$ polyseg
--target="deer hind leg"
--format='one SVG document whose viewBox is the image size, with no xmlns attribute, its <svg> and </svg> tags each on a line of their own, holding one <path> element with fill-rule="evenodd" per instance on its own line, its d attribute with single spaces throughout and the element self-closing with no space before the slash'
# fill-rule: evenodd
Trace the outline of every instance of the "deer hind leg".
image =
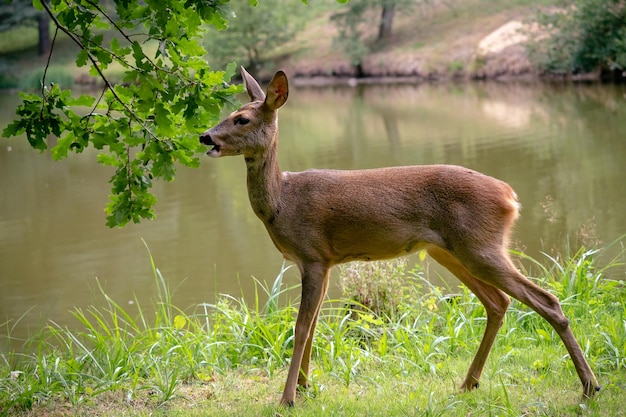
<svg viewBox="0 0 626 417">
<path fill-rule="evenodd" d="M 329 268 L 321 264 L 309 264 L 301 267 L 302 279 L 302 295 L 295 327 L 294 346 L 292 357 L 285 386 L 281 400 L 281 405 L 294 406 L 297 383 L 306 384 L 313 334 L 321 304 L 328 285 L 329 275 Z M 301 364 L 307 369 L 301 371 Z"/>
<path fill-rule="evenodd" d="M 449 252 L 438 247 L 432 246 L 427 249 L 430 256 L 452 273 L 475 294 L 484 306 L 487 314 L 487 322 L 483 337 L 477 352 L 470 366 L 465 379 L 460 388 L 467 391 L 478 387 L 481 374 L 488 356 L 498 332 L 502 324 L 505 313 L 510 303 L 510 299 L 506 294 L 494 287 L 477 279 Z"/>
<path fill-rule="evenodd" d="M 600 388 L 596 378 L 586 360 L 579 345 L 570 329 L 568 320 L 564 315 L 558 299 L 552 294 L 536 285 L 520 273 L 515 267 L 510 259 L 508 254 L 503 247 L 495 247 L 490 249 L 484 248 L 472 254 L 466 251 L 459 257 L 465 266 L 473 275 L 513 297 L 530 307 L 544 318 L 555 330 L 562 340 L 573 362 L 583 386 L 583 398 L 591 398 Z"/>
</svg>

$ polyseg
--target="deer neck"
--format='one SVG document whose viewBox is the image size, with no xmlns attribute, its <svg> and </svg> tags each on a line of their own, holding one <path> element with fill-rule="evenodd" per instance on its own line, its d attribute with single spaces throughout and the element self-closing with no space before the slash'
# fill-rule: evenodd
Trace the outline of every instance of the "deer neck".
<svg viewBox="0 0 626 417">
<path fill-rule="evenodd" d="M 282 173 L 278 165 L 277 158 L 277 150 L 278 140 L 277 133 L 269 148 L 263 150 L 263 153 L 259 153 L 254 155 L 247 155 L 245 158 L 247 169 L 247 185 L 250 202 L 255 214 L 264 222 L 271 222 L 271 219 L 277 214 L 282 188 Z"/>
</svg>

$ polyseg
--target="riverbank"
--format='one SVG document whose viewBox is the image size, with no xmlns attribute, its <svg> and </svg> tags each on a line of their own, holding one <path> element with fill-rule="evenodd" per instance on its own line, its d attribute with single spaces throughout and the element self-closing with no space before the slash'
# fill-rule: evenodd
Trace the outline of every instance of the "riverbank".
<svg viewBox="0 0 626 417">
<path fill-rule="evenodd" d="M 251 303 L 226 295 L 214 304 L 203 304 L 190 311 L 175 306 L 166 280 L 153 264 L 155 296 L 152 306 L 131 306 L 115 302 L 100 288 L 102 302 L 87 309 L 75 311 L 76 325 L 66 328 L 50 322 L 19 351 L 0 353 L 0 416 L 130 416 L 337 415 L 397 416 L 402 415 L 457 416 L 488 415 L 515 416 L 624 416 L 623 393 L 626 388 L 626 284 L 604 278 L 608 269 L 622 268 L 623 252 L 603 266 L 597 263 L 603 251 L 582 249 L 574 254 L 532 262 L 534 270 L 525 272 L 558 297 L 578 339 L 603 388 L 595 400 L 580 403 L 581 388 L 574 368 L 556 333 L 541 317 L 514 301 L 505 318 L 477 390 L 461 394 L 456 391 L 481 340 L 485 322 L 484 309 L 467 289 L 443 289 L 430 285 L 427 270 L 401 263 L 355 264 L 341 273 L 345 297 L 324 303 L 313 351 L 311 389 L 300 395 L 295 410 L 277 408 L 291 352 L 297 300 L 288 300 L 280 274 L 272 286 L 259 285 L 258 294 L 267 293 L 266 300 Z M 386 302 L 369 304 L 369 310 L 353 300 L 364 292 Z M 370 297 L 356 299 L 363 303 Z"/>
<path fill-rule="evenodd" d="M 539 5 L 524 2 L 508 1 L 495 3 L 477 0 L 467 2 L 437 3 L 427 6 L 417 7 L 408 12 L 397 14 L 392 37 L 380 44 L 370 42 L 371 52 L 362 62 L 362 77 L 356 82 L 413 82 L 459 80 L 503 80 L 536 79 L 541 77 L 528 58 L 525 45 L 528 34 L 532 32 L 531 22 Z M 333 42 L 337 30 L 329 21 L 328 16 L 323 16 L 309 26 L 298 39 L 299 51 L 283 58 L 279 65 L 297 77 L 300 83 L 319 84 L 334 78 L 342 82 L 356 77 L 356 70 Z"/>
<path fill-rule="evenodd" d="M 529 35 L 538 29 L 531 23 L 539 8 L 551 4 L 551 1 L 528 1 L 510 0 L 498 2 L 483 0 L 428 2 L 396 13 L 392 35 L 383 42 L 374 42 L 377 25 L 372 25 L 364 40 L 371 52 L 363 59 L 358 79 L 355 68 L 334 41 L 338 31 L 331 17 L 341 5 L 330 1 L 319 10 L 290 44 L 265 53 L 266 64 L 256 76 L 261 79 L 269 79 L 277 67 L 285 70 L 293 81 L 301 85 L 318 85 L 368 83 L 416 83 L 429 81 L 470 80 L 535 80 L 543 78 L 529 59 L 525 44 Z M 21 89 L 37 88 L 47 59 L 36 55 L 36 31 L 33 27 L 7 32 L 4 46 L 0 41 L 0 87 Z M 62 84 L 91 85 L 100 81 L 89 76 L 87 68 L 76 68 L 74 62 L 77 48 L 65 35 L 60 35 L 56 45 L 47 80 Z M 107 72 L 114 82 L 122 69 L 113 65 Z M 23 45 L 21 50 L 9 52 L 11 45 Z M 600 74 L 585 74 L 583 78 L 598 79 Z M 156 45 L 147 44 L 146 48 L 156 49 Z"/>
</svg>

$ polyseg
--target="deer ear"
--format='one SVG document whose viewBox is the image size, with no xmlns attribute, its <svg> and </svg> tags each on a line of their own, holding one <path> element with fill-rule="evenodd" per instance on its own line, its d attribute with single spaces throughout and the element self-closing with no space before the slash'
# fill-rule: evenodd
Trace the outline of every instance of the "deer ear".
<svg viewBox="0 0 626 417">
<path fill-rule="evenodd" d="M 247 72 L 243 66 L 241 68 L 242 79 L 243 78 L 245 86 L 250 97 L 251 101 L 265 101 L 265 94 L 262 89 L 259 85 L 257 81 Z"/>
<path fill-rule="evenodd" d="M 283 71 L 278 71 L 269 83 L 265 100 L 265 104 L 272 110 L 274 111 L 281 107 L 287 101 L 289 90 L 287 77 Z"/>
</svg>

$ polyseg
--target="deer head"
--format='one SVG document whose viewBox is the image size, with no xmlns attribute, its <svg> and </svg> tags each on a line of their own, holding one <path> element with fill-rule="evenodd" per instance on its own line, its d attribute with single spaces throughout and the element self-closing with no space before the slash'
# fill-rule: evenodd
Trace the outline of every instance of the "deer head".
<svg viewBox="0 0 626 417">
<path fill-rule="evenodd" d="M 242 67 L 242 76 L 251 101 L 232 113 L 218 124 L 204 132 L 200 137 L 201 143 L 213 147 L 206 153 L 212 157 L 242 155 L 249 157 L 264 153 L 268 149 L 272 149 L 277 139 L 277 111 L 287 100 L 289 91 L 287 78 L 283 71 L 277 72 L 270 82 L 266 95 L 253 77 Z"/>
</svg>

